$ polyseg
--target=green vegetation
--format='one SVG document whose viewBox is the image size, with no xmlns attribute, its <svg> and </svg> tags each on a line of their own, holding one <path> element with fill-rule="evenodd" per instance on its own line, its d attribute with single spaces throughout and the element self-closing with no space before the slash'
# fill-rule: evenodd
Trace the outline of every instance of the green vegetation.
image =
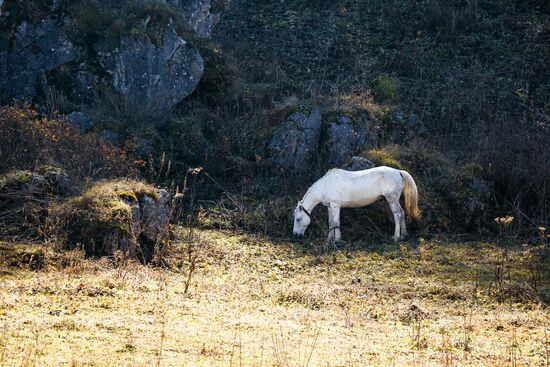
<svg viewBox="0 0 550 367">
<path fill-rule="evenodd" d="M 396 80 L 386 75 L 381 75 L 377 80 L 374 88 L 374 92 L 377 97 L 382 100 L 394 100 L 398 95 L 398 85 Z"/>
<path fill-rule="evenodd" d="M 386 166 L 398 169 L 403 169 L 399 161 L 394 157 L 390 151 L 383 149 L 374 149 L 362 154 L 369 159 L 378 166 Z"/>
</svg>

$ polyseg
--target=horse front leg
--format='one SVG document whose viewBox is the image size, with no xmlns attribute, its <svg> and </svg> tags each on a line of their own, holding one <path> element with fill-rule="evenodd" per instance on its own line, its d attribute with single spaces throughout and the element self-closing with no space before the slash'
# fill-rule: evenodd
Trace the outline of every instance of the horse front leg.
<svg viewBox="0 0 550 367">
<path fill-rule="evenodd" d="M 336 203 L 330 203 L 329 208 L 329 229 L 328 240 L 332 240 L 339 241 L 341 240 L 340 221 L 340 205 Z"/>
</svg>

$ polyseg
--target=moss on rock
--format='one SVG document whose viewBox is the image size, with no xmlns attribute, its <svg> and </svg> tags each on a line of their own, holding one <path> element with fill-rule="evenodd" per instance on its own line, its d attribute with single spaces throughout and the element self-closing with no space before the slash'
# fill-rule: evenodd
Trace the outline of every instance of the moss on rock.
<svg viewBox="0 0 550 367">
<path fill-rule="evenodd" d="M 50 216 L 60 218 L 69 249 L 82 244 L 87 255 L 92 256 L 112 255 L 113 251 L 120 250 L 135 253 L 138 247 L 139 232 L 136 228 L 139 224 L 141 211 L 139 202 L 145 197 L 150 197 L 154 202 L 159 203 L 159 194 L 154 187 L 138 181 L 128 180 L 115 180 L 111 181 L 99 181 L 90 186 L 80 195 L 72 198 L 60 205 L 55 205 L 50 208 Z M 116 239 L 117 243 L 108 243 L 110 239 Z"/>
<path fill-rule="evenodd" d="M 364 157 L 370 160 L 378 166 L 386 166 L 398 169 L 402 169 L 402 166 L 398 159 L 397 160 L 392 151 L 385 149 L 374 149 L 362 154 Z"/>
</svg>

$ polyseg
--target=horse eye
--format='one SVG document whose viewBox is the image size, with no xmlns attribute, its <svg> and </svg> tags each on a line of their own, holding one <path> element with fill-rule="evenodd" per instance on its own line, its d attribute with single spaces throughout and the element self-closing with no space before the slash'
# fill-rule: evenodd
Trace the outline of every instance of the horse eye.
<svg viewBox="0 0 550 367">
<path fill-rule="evenodd" d="M 297 222 L 300 222 L 301 220 L 301 218 L 297 218 Z"/>
</svg>

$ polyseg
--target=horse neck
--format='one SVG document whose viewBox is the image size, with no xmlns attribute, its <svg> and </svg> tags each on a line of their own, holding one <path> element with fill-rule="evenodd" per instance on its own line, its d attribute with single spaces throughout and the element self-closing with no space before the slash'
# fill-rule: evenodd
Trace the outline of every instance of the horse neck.
<svg viewBox="0 0 550 367">
<path fill-rule="evenodd" d="M 314 184 L 306 193 L 303 198 L 301 202 L 301 204 L 307 211 L 311 213 L 312 211 L 320 202 L 319 196 L 317 192 L 317 189 Z"/>
</svg>

